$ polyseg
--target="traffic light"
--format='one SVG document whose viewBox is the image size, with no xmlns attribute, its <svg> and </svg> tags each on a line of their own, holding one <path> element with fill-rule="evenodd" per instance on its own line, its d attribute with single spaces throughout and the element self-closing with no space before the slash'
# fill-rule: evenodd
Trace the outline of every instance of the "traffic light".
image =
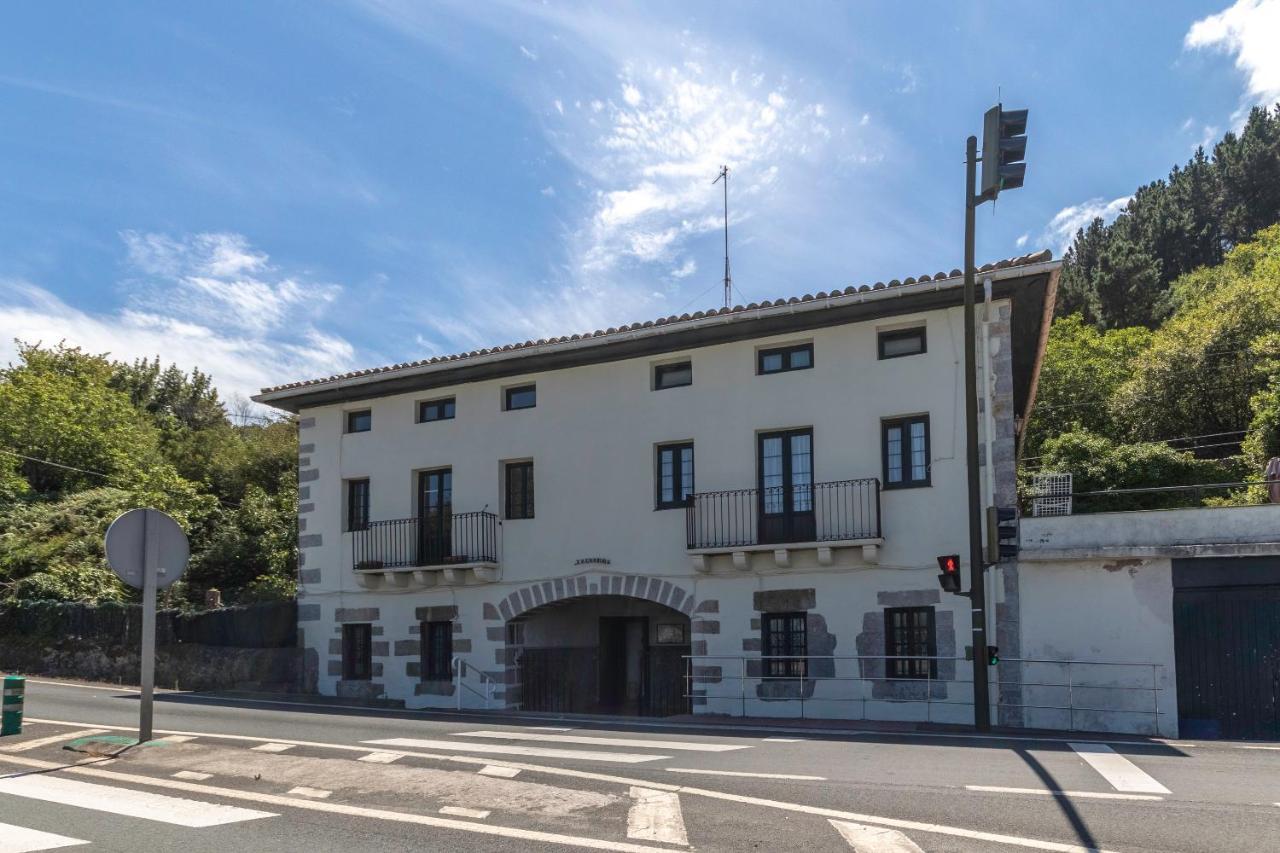
<svg viewBox="0 0 1280 853">
<path fill-rule="evenodd" d="M 981 196 L 983 200 L 995 199 L 1002 190 L 1015 189 L 1023 186 L 1026 165 L 1025 160 L 1028 110 L 1005 110 L 998 104 L 987 111 L 984 118 L 984 130 L 982 152 Z"/>
<path fill-rule="evenodd" d="M 987 660 L 989 666 L 993 666 L 998 665 L 1000 661 L 999 658 L 998 647 L 993 645 L 987 645 Z"/>
<path fill-rule="evenodd" d="M 987 564 L 994 564 L 1011 560 L 1017 556 L 1019 547 L 1018 513 L 1015 507 L 1001 507 L 989 506 L 986 511 L 986 537 L 985 560 Z"/>
<path fill-rule="evenodd" d="M 938 578 L 942 591 L 959 594 L 961 586 L 959 567 L 959 555 L 946 555 L 936 557 L 941 573 Z"/>
</svg>

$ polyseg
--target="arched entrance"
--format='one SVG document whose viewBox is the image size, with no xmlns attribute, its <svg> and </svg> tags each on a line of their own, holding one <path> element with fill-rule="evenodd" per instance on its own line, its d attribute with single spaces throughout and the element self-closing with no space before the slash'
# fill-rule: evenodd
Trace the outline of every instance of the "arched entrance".
<svg viewBox="0 0 1280 853">
<path fill-rule="evenodd" d="M 515 664 L 519 684 L 520 708 L 530 711 L 615 714 L 633 716 L 667 716 L 691 710 L 685 682 L 686 656 L 690 654 L 690 616 L 656 601 L 622 595 L 598 594 L 561 599 L 527 610 L 507 623 L 508 647 Z"/>
</svg>

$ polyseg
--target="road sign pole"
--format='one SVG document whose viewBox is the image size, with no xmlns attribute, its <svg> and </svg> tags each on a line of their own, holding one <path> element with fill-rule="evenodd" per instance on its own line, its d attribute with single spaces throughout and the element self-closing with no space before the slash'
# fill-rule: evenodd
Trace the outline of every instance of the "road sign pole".
<svg viewBox="0 0 1280 853">
<path fill-rule="evenodd" d="M 156 628 L 156 596 L 160 533 L 158 519 L 154 518 L 151 510 L 147 510 L 142 521 L 144 550 L 142 612 L 141 675 L 139 738 L 140 743 L 152 740 Z"/>
</svg>

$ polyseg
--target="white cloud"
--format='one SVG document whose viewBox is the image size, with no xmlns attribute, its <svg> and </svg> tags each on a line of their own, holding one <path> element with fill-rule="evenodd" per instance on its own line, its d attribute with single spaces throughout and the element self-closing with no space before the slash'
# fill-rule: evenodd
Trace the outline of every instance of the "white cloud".
<svg viewBox="0 0 1280 853">
<path fill-rule="evenodd" d="M 558 113 L 563 116 L 565 112 L 564 108 L 563 103 L 560 99 L 554 99 L 553 104 Z"/>
<path fill-rule="evenodd" d="M 1046 227 L 1043 238 L 1053 243 L 1059 255 L 1063 254 L 1073 241 L 1078 230 L 1088 226 L 1097 217 L 1108 223 L 1116 218 L 1128 203 L 1131 197 L 1125 196 L 1108 201 L 1102 198 L 1094 198 L 1077 205 L 1065 207 L 1057 213 Z"/>
<path fill-rule="evenodd" d="M 519 49 L 521 53 L 526 59 L 537 62 L 538 58 L 538 55 L 524 45 L 520 45 Z"/>
<path fill-rule="evenodd" d="M 677 279 L 684 279 L 694 274 L 697 270 L 697 264 L 694 259 L 688 258 L 677 268 L 670 272 L 671 277 Z"/>
<path fill-rule="evenodd" d="M 1020 249 L 1024 247 L 1027 243 L 1029 239 L 1029 233 L 1024 233 L 1015 240 L 1015 245 Z"/>
<path fill-rule="evenodd" d="M 870 113 L 863 113 L 859 121 L 859 125 L 864 127 L 870 124 L 871 118 Z"/>
<path fill-rule="evenodd" d="M 351 368 L 355 350 L 344 338 L 319 331 L 312 321 L 338 295 L 339 287 L 284 274 L 240 235 L 220 233 L 181 236 L 124 232 L 130 276 L 123 283 L 126 303 L 116 311 L 97 315 L 71 306 L 44 288 L 23 280 L 0 280 L 0 328 L 7 330 L 0 356 L 13 358 L 12 339 L 50 344 L 62 341 L 123 360 L 155 356 L 186 369 L 197 367 L 211 375 L 223 398 L 247 397 L 265 386 L 302 377 L 324 375 Z"/>
<path fill-rule="evenodd" d="M 548 185 L 542 188 L 540 192 L 542 196 L 549 197 L 553 197 L 557 194 L 553 186 Z"/>
<path fill-rule="evenodd" d="M 642 99 L 641 91 L 632 85 L 628 84 L 623 86 L 623 98 L 627 105 L 634 107 L 638 106 Z"/>
<path fill-rule="evenodd" d="M 1238 124 L 1242 123 L 1252 105 L 1270 106 L 1280 100 L 1280 0 L 1238 0 L 1232 6 L 1220 12 L 1195 21 L 1184 38 L 1184 48 L 1213 50 L 1235 55 L 1235 66 L 1246 78 L 1246 91 L 1240 108 L 1232 118 Z"/>
</svg>

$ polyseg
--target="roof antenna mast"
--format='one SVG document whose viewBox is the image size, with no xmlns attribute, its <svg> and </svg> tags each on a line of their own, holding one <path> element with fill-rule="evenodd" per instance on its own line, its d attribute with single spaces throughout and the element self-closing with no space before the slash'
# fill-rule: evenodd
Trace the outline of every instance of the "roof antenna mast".
<svg viewBox="0 0 1280 853">
<path fill-rule="evenodd" d="M 724 308 L 730 308 L 732 304 L 732 282 L 730 270 L 727 193 L 728 189 L 729 169 L 727 165 L 722 165 L 718 177 L 713 181 L 713 185 L 723 180 L 724 184 L 724 234 L 725 256 L 724 278 L 723 282 L 724 288 Z"/>
</svg>

